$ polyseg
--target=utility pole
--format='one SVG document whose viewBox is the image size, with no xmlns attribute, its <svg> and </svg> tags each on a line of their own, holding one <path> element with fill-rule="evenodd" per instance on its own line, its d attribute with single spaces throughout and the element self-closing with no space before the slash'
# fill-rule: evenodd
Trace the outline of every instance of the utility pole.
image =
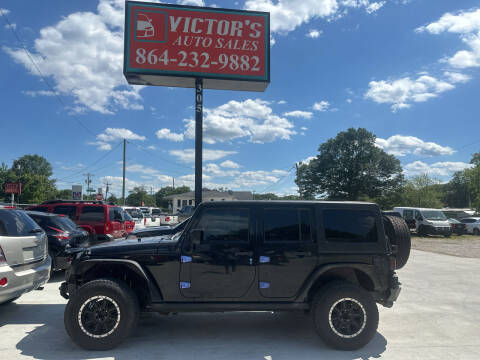
<svg viewBox="0 0 480 360">
<path fill-rule="evenodd" d="M 195 81 L 195 150 L 195 207 L 197 207 L 201 204 L 202 200 L 202 168 L 203 136 L 203 79 L 198 77 Z"/>
<path fill-rule="evenodd" d="M 87 192 L 87 197 L 89 196 L 92 191 L 91 187 L 90 189 L 90 185 L 92 182 L 91 177 L 95 176 L 93 175 L 95 174 L 88 173 L 86 174 L 82 174 L 87 177 L 87 181 L 86 179 L 85 182 L 87 185 L 86 194 Z"/>
<path fill-rule="evenodd" d="M 175 189 L 175 180 L 173 176 L 172 178 L 172 185 L 174 191 Z"/>
<path fill-rule="evenodd" d="M 122 192 L 122 204 L 125 205 L 125 183 L 126 165 L 126 139 L 123 139 L 123 173 Z"/>
<path fill-rule="evenodd" d="M 113 184 L 107 182 L 103 184 L 106 186 L 105 199 L 106 201 L 108 198 L 109 186 Z"/>
</svg>

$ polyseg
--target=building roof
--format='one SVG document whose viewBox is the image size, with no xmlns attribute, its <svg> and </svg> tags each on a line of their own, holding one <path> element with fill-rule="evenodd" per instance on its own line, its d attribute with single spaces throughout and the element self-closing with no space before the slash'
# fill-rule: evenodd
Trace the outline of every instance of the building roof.
<svg viewBox="0 0 480 360">
<path fill-rule="evenodd" d="M 238 200 L 252 200 L 253 198 L 252 192 L 246 191 L 229 191 L 207 190 L 203 190 L 202 193 L 202 198 L 219 198 L 232 197 Z M 195 191 L 191 191 L 185 193 L 166 196 L 164 199 L 171 200 L 175 198 L 190 199 L 194 199 L 195 195 Z"/>
</svg>

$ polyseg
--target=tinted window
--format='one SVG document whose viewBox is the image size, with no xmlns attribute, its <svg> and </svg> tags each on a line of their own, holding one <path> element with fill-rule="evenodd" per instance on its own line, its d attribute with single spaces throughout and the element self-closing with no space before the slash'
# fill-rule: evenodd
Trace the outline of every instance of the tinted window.
<svg viewBox="0 0 480 360">
<path fill-rule="evenodd" d="M 34 207 L 27 210 L 31 211 L 47 212 L 48 212 L 48 207 Z"/>
<path fill-rule="evenodd" d="M 465 218 L 467 219 L 461 219 L 461 222 L 464 223 L 474 223 L 475 221 L 475 219 L 471 219 Z"/>
<path fill-rule="evenodd" d="M 326 240 L 332 242 L 356 242 L 360 243 L 365 242 L 377 242 L 377 235 L 376 218 L 373 212 L 366 210 L 325 210 L 323 213 L 323 221 L 325 232 Z"/>
<path fill-rule="evenodd" d="M 76 213 L 76 207 L 74 206 L 58 206 L 53 209 L 53 213 L 58 214 L 63 214 L 71 218 L 71 219 L 75 219 Z"/>
<path fill-rule="evenodd" d="M 132 218 L 137 219 L 143 219 L 143 213 L 140 211 L 136 209 L 127 209 L 126 212 L 128 212 Z"/>
<path fill-rule="evenodd" d="M 161 213 L 160 209 L 152 209 L 152 215 L 160 215 Z"/>
<path fill-rule="evenodd" d="M 309 210 L 292 208 L 290 209 L 264 209 L 264 238 L 266 242 L 287 241 L 311 241 L 311 215 Z"/>
<path fill-rule="evenodd" d="M 97 222 L 103 222 L 104 220 L 104 208 L 101 206 L 83 206 L 81 212 L 80 217 L 80 221 Z"/>
<path fill-rule="evenodd" d="M 129 221 L 133 221 L 132 215 L 131 217 L 128 213 L 129 212 L 124 212 L 123 215 L 125 219 L 125 220 Z"/>
<path fill-rule="evenodd" d="M 69 217 L 63 216 L 49 216 L 29 215 L 33 220 L 45 230 L 54 230 L 50 228 L 59 229 L 65 231 L 71 231 L 77 228 L 76 224 L 71 221 Z"/>
<path fill-rule="evenodd" d="M 203 242 L 247 242 L 249 235 L 249 209 L 235 209 L 219 208 L 217 209 L 208 209 L 203 212 L 199 221 L 195 228 L 203 230 L 204 234 Z"/>
<path fill-rule="evenodd" d="M 110 221 L 123 221 L 124 219 L 123 215 L 123 211 L 121 208 L 115 207 L 110 207 L 109 210 L 109 217 Z"/>
<path fill-rule="evenodd" d="M 33 220 L 23 211 L 9 210 L 0 210 L 0 236 L 30 236 L 34 235 L 34 229 L 40 229 L 39 225 Z"/>
</svg>

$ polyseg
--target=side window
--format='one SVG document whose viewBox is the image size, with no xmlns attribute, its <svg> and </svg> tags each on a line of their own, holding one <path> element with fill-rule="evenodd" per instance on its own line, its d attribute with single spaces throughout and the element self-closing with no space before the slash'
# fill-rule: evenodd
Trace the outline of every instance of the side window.
<svg viewBox="0 0 480 360">
<path fill-rule="evenodd" d="M 417 210 L 415 210 L 415 219 L 420 220 L 421 222 L 422 217 L 421 213 Z"/>
<path fill-rule="evenodd" d="M 80 219 L 80 221 L 95 222 L 104 222 L 105 217 L 104 214 L 104 208 L 101 206 L 83 206 L 81 210 Z"/>
<path fill-rule="evenodd" d="M 413 218 L 413 210 L 405 210 L 404 209 L 403 214 L 404 219 L 408 220 L 412 220 Z"/>
<path fill-rule="evenodd" d="M 22 236 L 30 236 L 34 235 L 32 230 L 40 228 L 35 221 L 30 218 L 27 214 L 22 211 L 12 210 L 0 210 L 0 236 L 9 236 L 13 237 Z"/>
<path fill-rule="evenodd" d="M 323 221 L 326 240 L 329 242 L 343 242 L 356 243 L 377 242 L 377 233 L 376 218 L 373 212 L 366 210 L 354 210 L 332 209 L 323 211 Z"/>
<path fill-rule="evenodd" d="M 181 200 L 179 199 L 177 199 L 177 207 L 181 207 Z"/>
<path fill-rule="evenodd" d="M 53 209 L 53 213 L 57 214 L 61 214 L 65 215 L 74 220 L 76 216 L 76 206 L 57 206 Z"/>
<path fill-rule="evenodd" d="M 287 241 L 291 242 L 306 241 L 311 241 L 311 212 L 307 209 L 285 208 L 266 208 L 264 211 L 264 242 L 282 242 Z"/>
<path fill-rule="evenodd" d="M 207 209 L 203 212 L 199 221 L 194 228 L 203 230 L 204 233 L 203 242 L 248 242 L 249 238 L 249 223 L 250 213 L 249 209 L 215 208 L 217 209 Z"/>
<path fill-rule="evenodd" d="M 109 209 L 109 217 L 110 221 L 123 221 L 124 219 L 123 213 L 121 209 L 122 208 L 112 207 L 110 208 Z"/>
</svg>

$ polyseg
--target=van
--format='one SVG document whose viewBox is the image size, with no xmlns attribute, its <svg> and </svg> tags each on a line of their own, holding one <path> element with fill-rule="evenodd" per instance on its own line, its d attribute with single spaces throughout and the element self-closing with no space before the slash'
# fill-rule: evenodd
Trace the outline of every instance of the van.
<svg viewBox="0 0 480 360">
<path fill-rule="evenodd" d="M 399 213 L 405 220 L 410 229 L 416 231 L 418 235 L 422 236 L 429 235 L 442 235 L 446 237 L 451 237 L 451 226 L 445 214 L 440 209 L 408 207 L 396 207 L 392 210 Z"/>
</svg>

